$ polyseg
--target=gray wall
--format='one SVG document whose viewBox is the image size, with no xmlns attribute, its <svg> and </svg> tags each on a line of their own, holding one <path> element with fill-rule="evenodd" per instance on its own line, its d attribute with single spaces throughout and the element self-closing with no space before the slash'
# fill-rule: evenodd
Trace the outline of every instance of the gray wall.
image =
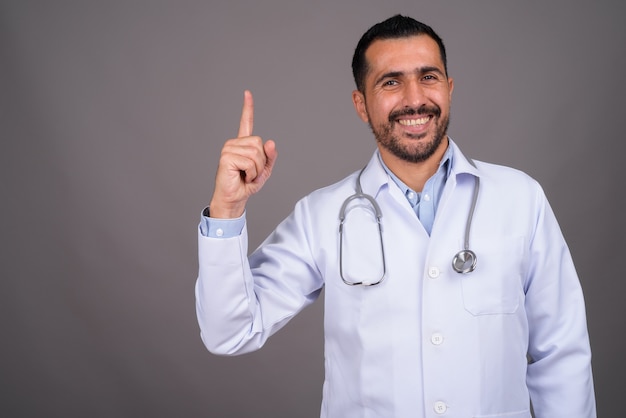
<svg viewBox="0 0 626 418">
<path fill-rule="evenodd" d="M 237 132 L 243 89 L 251 88 L 256 98 L 255 133 L 277 141 L 280 156 L 273 178 L 248 207 L 252 246 L 256 246 L 305 193 L 337 180 L 366 163 L 375 143 L 352 109 L 350 59 L 358 38 L 371 25 L 399 11 L 425 21 L 441 33 L 449 50 L 449 72 L 456 79 L 450 133 L 471 157 L 521 168 L 542 182 L 570 245 L 586 295 L 600 417 L 623 409 L 626 289 L 621 258 L 625 253 L 623 131 L 626 63 L 623 9 L 617 1 L 373 1 L 229 1 L 220 6 L 200 1 L 4 1 L 0 3 L 1 262 L 0 301 L 0 415 L 15 417 L 266 417 L 318 416 L 323 375 L 322 304 L 309 307 L 259 352 L 235 358 L 217 358 L 203 349 L 195 319 L 193 289 L 197 269 L 196 228 L 200 211 L 209 200 L 221 144 Z"/>
</svg>

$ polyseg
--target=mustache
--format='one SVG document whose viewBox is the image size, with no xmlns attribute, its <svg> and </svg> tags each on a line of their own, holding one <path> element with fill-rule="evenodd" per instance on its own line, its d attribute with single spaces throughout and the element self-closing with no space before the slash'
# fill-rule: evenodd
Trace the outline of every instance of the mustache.
<svg viewBox="0 0 626 418">
<path fill-rule="evenodd" d="M 431 114 L 438 118 L 441 114 L 441 108 L 435 105 L 429 106 L 424 104 L 417 108 L 406 107 L 402 109 L 399 109 L 390 113 L 388 119 L 390 123 L 403 116 L 409 116 Z"/>
</svg>

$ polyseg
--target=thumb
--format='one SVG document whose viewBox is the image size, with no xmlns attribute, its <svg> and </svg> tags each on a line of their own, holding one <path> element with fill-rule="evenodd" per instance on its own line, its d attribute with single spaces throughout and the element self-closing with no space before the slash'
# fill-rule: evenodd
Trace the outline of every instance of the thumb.
<svg viewBox="0 0 626 418">
<path fill-rule="evenodd" d="M 266 166 L 273 167 L 274 164 L 278 154 L 276 149 L 276 145 L 274 141 L 272 140 L 267 140 L 263 146 L 266 157 Z"/>
</svg>

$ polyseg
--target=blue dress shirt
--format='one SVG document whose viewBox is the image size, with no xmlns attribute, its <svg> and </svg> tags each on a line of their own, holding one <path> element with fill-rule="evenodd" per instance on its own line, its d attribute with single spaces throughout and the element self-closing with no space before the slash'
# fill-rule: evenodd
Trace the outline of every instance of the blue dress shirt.
<svg viewBox="0 0 626 418">
<path fill-rule="evenodd" d="M 380 157 L 380 161 L 385 170 L 402 191 L 422 224 L 430 236 L 436 212 L 446 181 L 449 175 L 452 162 L 452 150 L 449 145 L 444 155 L 435 174 L 428 179 L 424 186 L 422 192 L 417 192 L 411 189 L 398 178 L 387 166 Z"/>
</svg>

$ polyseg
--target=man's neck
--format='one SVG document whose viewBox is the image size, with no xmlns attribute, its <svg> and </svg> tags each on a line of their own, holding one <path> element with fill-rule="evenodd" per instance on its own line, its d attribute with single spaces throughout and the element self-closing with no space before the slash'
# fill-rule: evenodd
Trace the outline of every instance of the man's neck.
<svg viewBox="0 0 626 418">
<path fill-rule="evenodd" d="M 427 180 L 435 174 L 439 167 L 441 160 L 449 146 L 449 141 L 447 137 L 441 143 L 433 155 L 426 160 L 421 162 L 409 162 L 399 158 L 382 147 L 379 147 L 380 153 L 385 165 L 404 183 L 410 188 L 417 192 L 421 192 Z"/>
</svg>

